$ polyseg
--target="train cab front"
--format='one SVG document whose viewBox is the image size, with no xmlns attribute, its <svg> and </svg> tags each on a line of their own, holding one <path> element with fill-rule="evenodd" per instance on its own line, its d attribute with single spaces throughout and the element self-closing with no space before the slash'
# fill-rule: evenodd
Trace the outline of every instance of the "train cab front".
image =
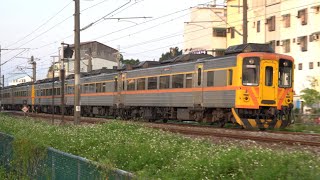
<svg viewBox="0 0 320 180">
<path fill-rule="evenodd" d="M 238 55 L 238 64 L 240 80 L 239 81 L 239 87 L 236 93 L 236 104 L 235 108 L 232 108 L 233 119 L 232 120 L 247 129 L 257 128 L 261 129 L 274 128 L 284 128 L 292 123 L 293 95 L 293 59 L 289 56 L 281 55 L 273 53 L 257 53 L 245 53 Z"/>
</svg>

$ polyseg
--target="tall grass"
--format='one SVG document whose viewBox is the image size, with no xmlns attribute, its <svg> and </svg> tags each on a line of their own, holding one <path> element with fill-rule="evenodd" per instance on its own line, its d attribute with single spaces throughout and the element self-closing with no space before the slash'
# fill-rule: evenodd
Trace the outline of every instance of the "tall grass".
<svg viewBox="0 0 320 180">
<path fill-rule="evenodd" d="M 104 166 L 117 168 L 132 172 L 140 178 L 161 179 L 320 179 L 320 158 L 313 154 L 301 151 L 294 151 L 274 150 L 258 146 L 242 148 L 234 144 L 224 145 L 213 144 L 205 140 L 185 138 L 179 135 L 164 132 L 160 130 L 149 129 L 142 126 L 131 123 L 115 121 L 110 123 L 100 125 L 80 126 L 52 126 L 45 123 L 29 119 L 15 118 L 4 115 L 0 115 L 0 131 L 10 134 L 15 136 L 15 141 L 20 141 L 24 139 L 40 146 L 45 147 L 49 146 L 76 155 L 81 156 L 99 163 Z"/>
</svg>

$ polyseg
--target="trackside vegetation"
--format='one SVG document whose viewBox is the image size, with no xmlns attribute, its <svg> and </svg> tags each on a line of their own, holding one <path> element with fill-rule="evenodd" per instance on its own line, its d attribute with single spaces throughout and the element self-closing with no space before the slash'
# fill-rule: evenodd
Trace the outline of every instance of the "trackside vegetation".
<svg viewBox="0 0 320 180">
<path fill-rule="evenodd" d="M 99 125 L 77 126 L 68 125 L 64 126 L 53 126 L 41 121 L 36 121 L 29 119 L 13 117 L 4 114 L 0 114 L 0 131 L 11 135 L 15 137 L 14 148 L 17 148 L 19 155 L 13 156 L 17 158 L 24 156 L 31 159 L 30 154 L 43 155 L 39 152 L 34 153 L 31 151 L 52 147 L 68 153 L 80 156 L 96 162 L 103 168 L 117 168 L 134 173 L 138 179 L 255 179 L 320 179 L 320 157 L 314 154 L 306 152 L 293 150 L 288 151 L 282 150 L 274 150 L 259 146 L 247 147 L 240 147 L 234 144 L 214 144 L 208 140 L 194 139 L 188 138 L 178 135 L 148 128 L 133 123 L 115 121 Z M 28 148 L 19 148 L 19 145 L 26 147 L 26 143 Z M 0 177 L 3 172 L 4 171 L 0 171 Z"/>
</svg>

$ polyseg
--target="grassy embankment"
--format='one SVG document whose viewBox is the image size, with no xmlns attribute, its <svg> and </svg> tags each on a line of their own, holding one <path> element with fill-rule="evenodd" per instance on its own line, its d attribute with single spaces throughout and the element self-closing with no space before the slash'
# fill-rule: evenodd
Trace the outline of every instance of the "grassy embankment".
<svg viewBox="0 0 320 180">
<path fill-rule="evenodd" d="M 15 118 L 0 114 L 0 131 L 14 136 L 17 145 L 21 142 L 27 142 L 33 146 L 46 147 L 53 147 L 62 151 L 78 155 L 97 162 L 106 167 L 114 167 L 132 172 L 139 177 L 167 179 L 320 179 L 320 158 L 313 154 L 297 151 L 290 151 L 276 150 L 260 147 L 248 147 L 244 148 L 233 144 L 225 145 L 219 145 L 213 144 L 205 140 L 195 140 L 157 130 L 149 129 L 135 124 L 118 121 L 100 125 L 88 126 L 52 126 L 43 122 L 26 120 L 22 118 Z M 26 148 L 30 150 L 34 148 Z"/>
</svg>

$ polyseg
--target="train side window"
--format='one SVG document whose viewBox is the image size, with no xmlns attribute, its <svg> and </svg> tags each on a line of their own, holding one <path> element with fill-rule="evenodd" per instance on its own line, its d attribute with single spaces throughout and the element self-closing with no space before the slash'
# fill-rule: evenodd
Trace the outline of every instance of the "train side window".
<svg viewBox="0 0 320 180">
<path fill-rule="evenodd" d="M 157 77 L 149 77 L 148 80 L 148 88 L 149 90 L 153 89 L 157 89 Z"/>
<path fill-rule="evenodd" d="M 183 74 L 179 74 L 177 75 L 173 75 L 172 78 L 172 88 L 183 88 L 183 84 L 184 76 Z"/>
<path fill-rule="evenodd" d="M 160 89 L 168 89 L 169 88 L 170 76 L 160 76 Z"/>
<path fill-rule="evenodd" d="M 118 78 L 116 76 L 114 79 L 114 92 L 117 92 L 118 90 Z"/>
<path fill-rule="evenodd" d="M 214 85 L 214 71 L 208 71 L 207 74 L 207 87 L 215 86 Z"/>
<path fill-rule="evenodd" d="M 228 71 L 228 85 L 232 85 L 233 84 L 232 79 L 233 81 L 233 71 L 234 70 L 230 69 Z"/>
<path fill-rule="evenodd" d="M 186 74 L 186 88 L 192 88 L 193 80 L 192 74 L 190 73 L 191 74 Z"/>
<path fill-rule="evenodd" d="M 198 68 L 198 82 L 197 83 L 199 87 L 201 85 L 202 73 L 202 69 L 200 68 Z"/>
<path fill-rule="evenodd" d="M 273 67 L 269 66 L 267 66 L 265 72 L 265 85 L 268 86 L 272 86 L 273 84 Z"/>
<path fill-rule="evenodd" d="M 131 91 L 135 90 L 135 79 L 131 79 L 127 80 L 127 91 Z"/>
<path fill-rule="evenodd" d="M 88 93 L 89 91 L 89 84 L 85 84 L 84 87 L 84 92 L 82 93 Z"/>
<path fill-rule="evenodd" d="M 102 83 L 102 87 L 101 92 L 106 92 L 106 83 Z"/>
<path fill-rule="evenodd" d="M 145 82 L 146 78 L 141 78 L 137 79 L 137 90 L 145 90 L 145 85 L 146 83 Z"/>
<path fill-rule="evenodd" d="M 57 94 L 55 95 L 60 95 L 61 94 L 60 91 L 61 93 L 61 88 L 57 88 L 56 92 Z"/>
<path fill-rule="evenodd" d="M 89 93 L 91 93 L 95 92 L 95 84 L 89 84 Z"/>
<path fill-rule="evenodd" d="M 100 83 L 96 83 L 96 93 L 102 92 L 102 84 Z"/>
</svg>

